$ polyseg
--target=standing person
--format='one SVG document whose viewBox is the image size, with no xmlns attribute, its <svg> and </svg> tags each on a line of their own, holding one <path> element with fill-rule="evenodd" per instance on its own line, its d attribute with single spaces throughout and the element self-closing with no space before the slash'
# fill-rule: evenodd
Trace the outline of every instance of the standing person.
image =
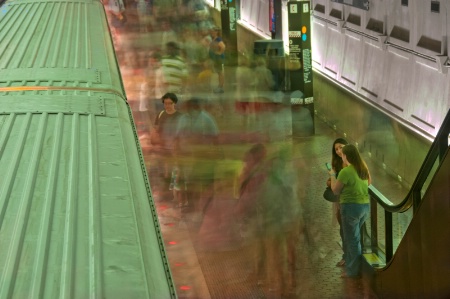
<svg viewBox="0 0 450 299">
<path fill-rule="evenodd" d="M 338 138 L 333 142 L 331 160 L 331 164 L 332 168 L 338 177 L 340 171 L 346 166 L 342 158 L 342 148 L 349 143 L 343 138 Z M 337 221 L 339 225 L 340 235 L 342 243 L 342 247 L 344 250 L 344 243 L 342 227 L 341 223 L 340 206 L 339 202 L 333 202 L 333 223 Z M 343 253 L 342 259 L 335 266 L 341 267 L 345 266 L 345 257 Z M 327 186 L 331 186 L 331 179 L 329 178 L 327 182 Z"/>
<path fill-rule="evenodd" d="M 166 52 L 167 54 L 162 57 L 161 61 L 164 87 L 166 92 L 180 94 L 184 92 L 185 85 L 188 73 L 187 65 L 185 61 L 180 55 L 180 50 L 178 44 L 174 42 L 168 42 L 166 45 Z"/>
<path fill-rule="evenodd" d="M 158 113 L 154 123 L 154 131 L 158 137 L 159 141 L 161 159 L 159 167 L 160 173 L 163 179 L 163 184 L 162 188 L 164 197 L 168 192 L 170 188 L 171 178 L 172 172 L 175 166 L 174 150 L 175 142 L 176 130 L 181 113 L 175 109 L 179 98 L 173 93 L 167 93 L 162 96 L 162 101 L 164 105 L 164 110 Z"/>
<path fill-rule="evenodd" d="M 225 80 L 224 75 L 224 67 L 225 51 L 226 47 L 224 42 L 221 36 L 221 29 L 215 26 L 211 31 L 211 38 L 212 40 L 209 46 L 209 55 L 213 62 L 214 71 L 218 74 L 218 87 L 213 91 L 216 93 L 224 93 L 224 88 L 223 90 Z"/>
<path fill-rule="evenodd" d="M 361 228 L 369 215 L 370 204 L 369 200 L 368 187 L 371 183 L 371 177 L 367 165 L 360 155 L 358 150 L 353 144 L 347 144 L 342 149 L 342 159 L 348 166 L 342 169 L 337 178 L 334 170 L 329 171 L 331 178 L 331 187 L 335 195 L 340 195 L 341 213 L 341 217 L 344 239 L 345 272 L 340 276 L 343 278 L 360 278 L 361 272 L 362 246 L 360 241 L 361 239 Z"/>
</svg>

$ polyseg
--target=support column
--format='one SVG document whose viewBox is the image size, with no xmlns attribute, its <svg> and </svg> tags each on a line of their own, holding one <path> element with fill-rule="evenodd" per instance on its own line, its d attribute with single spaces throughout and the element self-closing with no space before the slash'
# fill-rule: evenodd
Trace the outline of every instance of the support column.
<svg viewBox="0 0 450 299">
<path fill-rule="evenodd" d="M 312 63 L 311 52 L 311 35 L 310 16 L 311 2 L 307 0 L 301 1 L 291 1 L 287 2 L 288 8 L 289 51 L 289 56 L 287 64 L 290 76 L 290 88 L 291 92 L 290 96 L 292 116 L 292 129 L 293 137 L 305 137 L 314 135 L 314 113 Z"/>
<path fill-rule="evenodd" d="M 237 36 L 236 29 L 237 25 L 236 10 L 236 0 L 221 0 L 221 15 L 222 37 L 226 46 L 226 63 L 229 65 L 237 65 L 237 55 L 238 51 L 237 46 Z"/>
</svg>

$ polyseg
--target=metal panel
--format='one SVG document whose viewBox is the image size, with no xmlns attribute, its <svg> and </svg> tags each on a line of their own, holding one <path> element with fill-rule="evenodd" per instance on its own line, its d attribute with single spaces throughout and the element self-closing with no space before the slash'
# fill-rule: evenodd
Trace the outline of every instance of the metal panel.
<svg viewBox="0 0 450 299">
<path fill-rule="evenodd" d="M 23 113 L 41 113 L 45 112 L 49 113 L 84 114 L 105 115 L 105 108 L 104 99 L 97 97 L 75 96 L 70 95 L 55 97 L 57 96 L 42 96 L 38 97 L 24 96 L 16 96 L 0 97 L 0 114 Z"/>
<path fill-rule="evenodd" d="M 324 68 L 327 73 L 331 76 L 337 79 L 338 75 L 340 72 L 344 41 L 344 35 L 339 32 L 339 28 L 328 23 L 327 38 L 328 38 L 327 43 L 328 46 L 326 51 L 326 59 L 324 62 Z M 330 47 L 329 45 L 334 45 Z"/>
<path fill-rule="evenodd" d="M 119 97 L 105 99 L 107 117 L 90 114 L 34 113 L 0 115 L 0 167 L 3 171 L 0 190 L 0 298 L 124 298 L 166 298 L 170 293 L 166 275 L 167 269 L 157 217 L 149 201 L 150 192 L 133 129 L 127 106 Z"/>
<path fill-rule="evenodd" d="M 361 71 L 360 84 L 360 93 L 375 102 L 378 102 L 383 100 L 385 93 L 385 88 L 384 84 L 385 80 L 383 75 L 385 72 L 385 53 L 373 40 L 364 39 L 364 55 L 362 67 Z"/>
<path fill-rule="evenodd" d="M 18 79 L 45 82 L 50 86 L 55 82 L 68 80 L 67 85 L 77 81 L 87 81 L 92 88 L 100 84 L 108 86 L 121 86 L 121 80 L 116 71 L 110 72 L 116 65 L 114 52 L 108 31 L 106 19 L 97 16 L 105 13 L 102 4 L 96 1 L 13 1 L 4 3 L 0 20 L 0 82 L 1 86 L 11 86 L 13 81 Z M 21 72 L 28 75 L 20 78 Z M 69 82 L 70 75 L 74 75 L 73 79 Z"/>
<path fill-rule="evenodd" d="M 340 80 L 343 84 L 355 87 L 358 81 L 360 72 L 361 50 L 363 46 L 362 39 L 362 37 L 351 33 L 352 32 L 346 32 L 345 39 L 345 56 L 343 56 L 342 71 Z"/>
<path fill-rule="evenodd" d="M 43 78 L 50 78 L 55 81 L 59 82 L 64 81 L 77 82 L 81 82 L 100 83 L 100 75 L 98 70 L 94 69 L 53 68 L 42 68 L 36 69 L 32 68 L 24 72 L 24 69 L 0 69 L 0 84 L 4 82 L 13 81 L 27 82 L 28 81 L 42 81 Z"/>
<path fill-rule="evenodd" d="M 311 39 L 312 47 L 311 45 L 312 51 L 312 59 L 314 67 L 321 68 L 323 63 L 324 58 L 326 51 L 325 52 L 327 42 L 326 33 L 326 26 L 327 26 L 325 22 L 315 18 L 311 20 L 312 22 L 312 36 L 315 37 Z"/>
<path fill-rule="evenodd" d="M 407 116 L 411 122 L 422 128 L 425 131 L 432 135 L 437 133 L 444 118 L 441 112 L 449 110 L 450 105 L 450 101 L 448 96 L 449 88 L 448 80 L 447 76 L 438 72 L 435 63 L 416 57 L 413 66 L 414 72 L 414 76 L 410 85 L 412 101 L 408 105 Z"/>
<path fill-rule="evenodd" d="M 410 81 L 407 79 L 413 71 L 411 61 L 412 59 L 411 54 L 400 51 L 394 48 L 388 48 L 389 57 L 388 55 L 387 74 L 389 75 L 385 78 L 386 94 L 384 99 L 379 103 L 390 111 L 392 111 L 397 115 L 404 117 L 405 106 L 408 105 L 411 95 L 411 90 Z"/>
</svg>

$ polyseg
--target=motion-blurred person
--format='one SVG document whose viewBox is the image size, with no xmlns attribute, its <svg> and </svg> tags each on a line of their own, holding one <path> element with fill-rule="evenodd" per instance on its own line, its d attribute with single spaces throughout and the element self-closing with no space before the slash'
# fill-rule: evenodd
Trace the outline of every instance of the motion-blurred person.
<svg viewBox="0 0 450 299">
<path fill-rule="evenodd" d="M 262 222 L 260 210 L 261 206 L 261 187 L 264 186 L 267 176 L 266 162 L 267 149 L 263 144 L 259 143 L 252 146 L 245 154 L 243 159 L 244 165 L 239 177 L 239 198 L 236 207 L 236 221 L 238 223 L 243 245 L 243 253 L 249 262 L 249 270 L 248 279 L 257 282 L 257 284 L 262 285 L 266 279 L 265 266 L 265 249 Z"/>
<path fill-rule="evenodd" d="M 237 187 L 239 170 L 242 168 L 242 162 L 238 160 L 222 160 L 217 162 L 215 169 L 214 182 L 214 186 L 210 192 L 213 192 L 213 199 L 205 208 L 205 212 L 201 226 L 199 230 L 197 244 L 196 248 L 200 248 L 203 250 L 209 250 L 220 251 L 235 250 L 240 247 L 240 239 L 235 221 L 234 213 L 237 200 Z"/>
<path fill-rule="evenodd" d="M 153 30 L 153 0 L 137 0 L 137 13 L 139 20 L 139 31 L 143 33 L 150 32 Z"/>
<path fill-rule="evenodd" d="M 166 46 L 166 50 L 167 54 L 162 57 L 161 61 L 163 77 L 163 81 L 164 87 L 166 92 L 181 94 L 184 92 L 186 81 L 188 75 L 188 71 L 186 63 L 184 59 L 180 55 L 180 50 L 178 44 L 174 42 L 168 42 Z"/>
<path fill-rule="evenodd" d="M 215 119 L 207 112 L 202 108 L 201 99 L 193 97 L 186 102 L 186 113 L 181 117 L 176 130 L 177 147 L 177 156 L 179 159 L 182 170 L 186 177 L 185 179 L 188 183 L 187 189 L 189 204 L 194 208 L 196 221 L 200 220 L 208 203 L 211 199 L 211 194 L 202 193 L 211 188 L 214 181 L 214 167 L 215 163 L 220 157 L 220 153 L 218 145 L 218 137 L 219 131 Z"/>
<path fill-rule="evenodd" d="M 209 46 L 209 55 L 213 62 L 213 66 L 214 70 L 218 75 L 218 87 L 214 89 L 214 93 L 224 93 L 224 86 L 225 80 L 224 73 L 224 69 L 225 51 L 226 47 L 224 42 L 221 36 L 221 29 L 215 26 L 211 31 L 211 38 L 212 40 Z"/>
<path fill-rule="evenodd" d="M 334 193 L 340 196 L 341 224 L 343 229 L 344 239 L 344 244 L 345 270 L 340 277 L 344 278 L 359 278 L 361 274 L 362 250 L 361 241 L 361 227 L 369 216 L 370 204 L 368 191 L 368 187 L 371 183 L 371 177 L 367 166 L 365 162 L 361 157 L 357 148 L 351 144 L 347 144 L 342 149 L 342 158 L 344 163 L 349 166 L 342 169 L 337 178 L 334 170 L 329 171 L 331 178 L 331 187 Z"/>
<path fill-rule="evenodd" d="M 235 105 L 237 111 L 243 115 L 243 124 L 248 131 L 250 124 L 255 118 L 255 113 L 253 98 L 254 96 L 253 91 L 254 93 L 255 79 L 253 70 L 251 67 L 251 60 L 246 53 L 240 53 L 238 60 L 238 66 L 235 70 L 236 82 L 236 101 Z"/>
<path fill-rule="evenodd" d="M 116 47 L 121 46 L 121 42 L 120 35 L 121 31 L 125 26 L 127 20 L 125 12 L 125 6 L 122 0 L 104 0 L 103 3 L 104 3 L 106 14 L 107 12 L 108 19 L 111 25 L 111 33 Z"/>
<path fill-rule="evenodd" d="M 273 91 L 273 88 L 275 84 L 272 73 L 267 67 L 266 59 L 263 57 L 258 57 L 256 60 L 256 65 L 254 70 L 255 80 L 256 80 L 255 85 L 255 92 L 264 96 L 266 96 L 266 93 L 269 92 Z M 272 96 L 271 94 L 268 95 Z"/>
<path fill-rule="evenodd" d="M 334 172 L 338 176 L 340 171 L 346 166 L 342 158 L 342 148 L 349 143 L 343 138 L 338 138 L 333 142 L 331 160 L 331 165 Z M 340 206 L 339 202 L 333 202 L 333 225 L 337 221 L 339 225 L 340 235 L 342 243 L 342 247 L 344 250 L 344 243 L 342 227 L 341 223 Z M 341 267 L 345 266 L 345 250 L 342 258 L 339 262 L 337 262 L 336 266 Z M 331 186 L 331 177 L 327 182 L 327 186 Z"/>
<path fill-rule="evenodd" d="M 164 109 L 164 106 L 161 100 L 164 94 L 162 88 L 162 70 L 160 61 L 161 55 L 156 52 L 151 54 L 148 60 L 148 65 L 144 73 L 143 80 L 141 84 L 139 98 L 140 102 L 139 107 L 139 111 L 149 114 L 145 116 L 154 121 L 157 113 Z M 149 129 L 153 128 L 153 124 L 150 124 Z"/>
<path fill-rule="evenodd" d="M 201 93 L 206 93 L 211 92 L 212 82 L 213 71 L 212 68 L 212 61 L 208 59 L 203 62 L 203 67 L 202 69 L 197 76 L 195 84 L 195 90 Z"/>
<path fill-rule="evenodd" d="M 159 46 L 162 51 L 164 50 L 169 42 L 178 43 L 178 36 L 174 30 L 173 30 L 171 22 L 169 17 L 160 17 L 159 19 L 161 34 L 161 43 Z M 163 0 L 166 1 L 168 0 Z"/>
<path fill-rule="evenodd" d="M 190 78 L 191 77 L 195 78 L 201 70 L 203 61 L 202 52 L 203 45 L 201 44 L 200 37 L 197 33 L 192 30 L 192 29 L 188 27 L 183 30 L 181 40 L 182 38 L 182 47 L 184 56 L 189 67 Z M 193 83 L 195 82 L 188 82 Z M 195 80 L 190 80 L 191 81 Z"/>
<path fill-rule="evenodd" d="M 275 153 L 273 157 L 267 163 L 267 177 L 261 189 L 261 197 L 258 204 L 262 221 L 262 234 L 264 239 L 266 266 L 265 272 L 267 286 L 275 297 L 285 296 L 294 294 L 296 285 L 295 264 L 296 266 L 296 245 L 298 240 L 299 234 L 300 205 L 295 194 L 296 186 L 296 181 L 292 167 L 290 167 L 290 156 L 287 148 L 283 148 Z"/>
<path fill-rule="evenodd" d="M 159 112 L 154 123 L 154 134 L 150 137 L 158 139 L 157 143 L 159 147 L 159 151 L 158 152 L 161 158 L 159 161 L 159 171 L 163 181 L 161 190 L 163 195 L 163 199 L 170 199 L 171 192 L 169 192 L 172 175 L 173 170 L 176 166 L 174 154 L 176 131 L 181 113 L 175 109 L 179 98 L 173 93 L 167 93 L 162 96 L 162 101 L 164 105 L 164 110 Z"/>
</svg>

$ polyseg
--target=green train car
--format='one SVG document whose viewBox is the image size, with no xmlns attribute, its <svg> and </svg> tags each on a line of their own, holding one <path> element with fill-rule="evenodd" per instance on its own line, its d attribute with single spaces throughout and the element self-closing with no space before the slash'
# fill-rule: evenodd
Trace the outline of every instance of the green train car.
<svg viewBox="0 0 450 299">
<path fill-rule="evenodd" d="M 62 0 L 22 0 L 4 2 L 0 8 L 0 298 L 78 298 L 82 299 L 93 298 L 177 298 L 146 171 L 130 108 L 126 99 L 103 5 L 97 0 L 66 1 Z"/>
</svg>

